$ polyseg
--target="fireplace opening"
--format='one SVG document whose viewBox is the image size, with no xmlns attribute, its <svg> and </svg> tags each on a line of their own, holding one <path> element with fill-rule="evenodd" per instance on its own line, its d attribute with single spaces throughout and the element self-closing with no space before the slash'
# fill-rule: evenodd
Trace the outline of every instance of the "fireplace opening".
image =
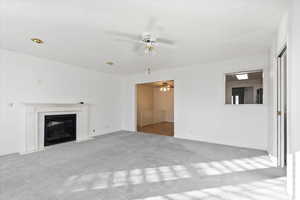
<svg viewBox="0 0 300 200">
<path fill-rule="evenodd" d="M 65 142 L 73 141 L 76 140 L 76 114 L 66 114 L 64 115 L 46 115 L 45 117 L 44 146 L 48 146 Z"/>
</svg>

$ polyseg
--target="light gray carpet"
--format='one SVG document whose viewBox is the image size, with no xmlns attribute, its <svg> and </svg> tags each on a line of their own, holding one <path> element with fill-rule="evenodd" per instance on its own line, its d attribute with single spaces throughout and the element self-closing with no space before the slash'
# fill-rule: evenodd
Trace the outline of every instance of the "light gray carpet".
<svg viewBox="0 0 300 200">
<path fill-rule="evenodd" d="M 7 200 L 100 200 L 193 200 L 197 199 L 222 200 L 279 200 L 286 199 L 284 170 L 274 167 L 264 151 L 260 151 L 185 140 L 162 136 L 147 134 L 139 134 L 127 132 L 118 132 L 98 137 L 94 140 L 80 143 L 68 143 L 52 147 L 43 152 L 34 153 L 26 155 L 15 155 L 0 157 L 0 200 Z"/>
</svg>

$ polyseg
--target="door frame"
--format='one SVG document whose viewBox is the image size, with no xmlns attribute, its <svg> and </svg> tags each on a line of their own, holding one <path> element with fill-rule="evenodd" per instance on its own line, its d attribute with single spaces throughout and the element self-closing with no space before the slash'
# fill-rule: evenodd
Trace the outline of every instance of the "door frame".
<svg viewBox="0 0 300 200">
<path fill-rule="evenodd" d="M 277 159 L 277 166 L 280 167 L 284 167 L 287 165 L 288 139 L 288 135 L 287 124 L 288 126 L 287 117 L 287 89 L 288 91 L 287 82 L 287 77 L 288 79 L 287 72 L 288 68 L 287 63 L 287 45 L 285 45 L 283 49 L 280 52 L 277 57 L 276 70 L 276 139 L 277 145 L 276 143 Z"/>
<path fill-rule="evenodd" d="M 157 79 L 145 81 L 137 82 L 134 83 L 134 105 L 133 109 L 134 113 L 133 120 L 133 130 L 136 132 L 138 132 L 137 127 L 138 123 L 137 125 L 138 113 L 137 115 L 138 107 L 138 95 L 137 91 L 138 89 L 138 85 L 143 84 L 158 82 L 163 81 L 173 81 L 174 86 L 173 91 L 173 111 L 174 129 L 174 133 L 173 137 L 176 137 L 176 83 L 174 78 L 169 78 L 171 79 L 160 80 L 162 79 L 157 80 Z"/>
</svg>

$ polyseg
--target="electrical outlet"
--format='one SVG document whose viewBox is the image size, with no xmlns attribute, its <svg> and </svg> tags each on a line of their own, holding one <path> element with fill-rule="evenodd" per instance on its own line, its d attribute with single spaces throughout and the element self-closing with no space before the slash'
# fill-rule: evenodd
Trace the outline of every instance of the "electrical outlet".
<svg viewBox="0 0 300 200">
<path fill-rule="evenodd" d="M 94 128 L 92 131 L 94 134 L 96 132 Z"/>
</svg>

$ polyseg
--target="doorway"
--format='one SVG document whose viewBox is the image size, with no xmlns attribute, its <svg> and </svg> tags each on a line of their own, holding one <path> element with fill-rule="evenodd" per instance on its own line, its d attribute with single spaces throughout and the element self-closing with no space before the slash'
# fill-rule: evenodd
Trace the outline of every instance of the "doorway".
<svg viewBox="0 0 300 200">
<path fill-rule="evenodd" d="M 167 136 L 174 136 L 174 83 L 173 79 L 168 81 L 160 81 L 148 83 L 140 84 L 136 84 L 137 98 L 137 131 L 139 132 L 155 134 Z"/>
<path fill-rule="evenodd" d="M 284 48 L 282 52 L 279 55 L 277 61 L 277 156 L 278 166 L 285 167 L 287 164 L 287 119 L 287 66 L 287 48 Z"/>
</svg>

